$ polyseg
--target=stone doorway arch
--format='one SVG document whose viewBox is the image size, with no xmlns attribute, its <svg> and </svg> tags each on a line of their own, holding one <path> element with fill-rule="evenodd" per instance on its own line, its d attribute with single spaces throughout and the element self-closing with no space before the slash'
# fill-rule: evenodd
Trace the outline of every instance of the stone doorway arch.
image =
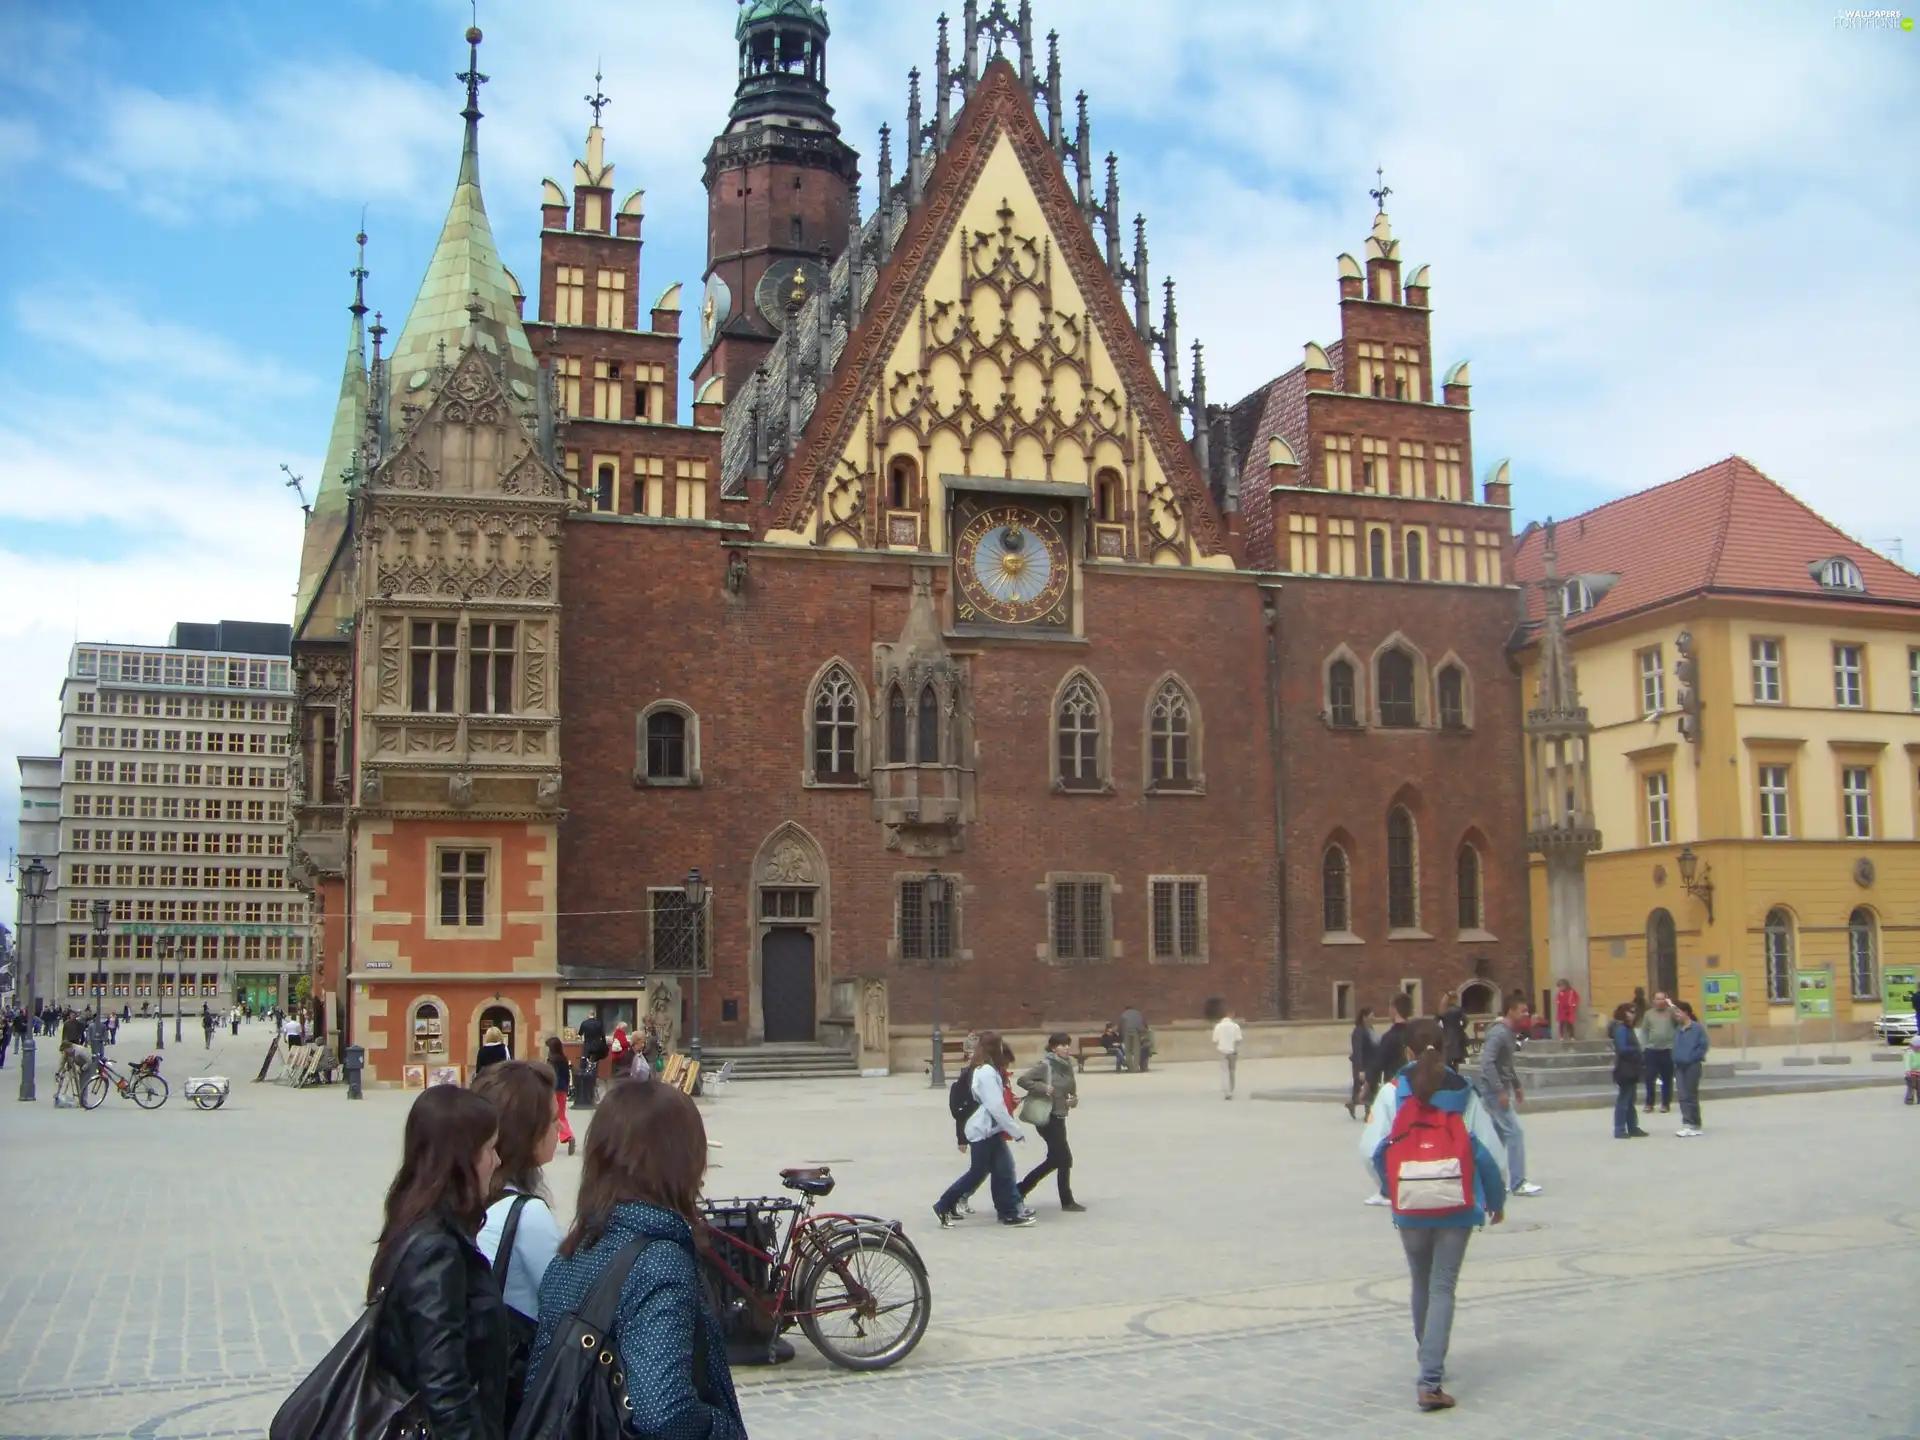
<svg viewBox="0 0 1920 1440">
<path fill-rule="evenodd" d="M 831 879 L 823 847 L 803 826 L 790 820 L 773 829 L 756 852 L 748 894 L 749 975 L 748 1042 L 762 1043 L 768 1040 L 767 963 L 776 966 L 776 997 L 783 1001 L 776 1028 L 781 1039 L 811 1038 L 818 1020 L 831 1013 Z M 813 964 L 811 1017 L 801 1015 L 805 997 L 794 993 L 792 968 L 808 953 Z"/>
</svg>

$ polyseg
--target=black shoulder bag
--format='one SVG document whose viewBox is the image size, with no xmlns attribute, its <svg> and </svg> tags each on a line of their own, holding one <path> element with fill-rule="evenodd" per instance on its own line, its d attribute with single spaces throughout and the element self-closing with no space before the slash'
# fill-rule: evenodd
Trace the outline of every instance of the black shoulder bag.
<svg viewBox="0 0 1920 1440">
<path fill-rule="evenodd" d="M 512 1308 L 504 1299 L 510 1266 L 522 1210 L 535 1197 L 518 1193 L 513 1199 L 492 1266 L 492 1272 L 501 1289 L 508 1353 L 506 1398 L 509 1421 L 516 1414 L 523 1399 L 527 1372 L 537 1331 L 537 1321 Z"/>
<path fill-rule="evenodd" d="M 381 1368 L 377 1359 L 377 1336 L 388 1287 L 383 1285 L 346 1333 L 280 1407 L 269 1424 L 269 1440 L 379 1440 L 400 1433 L 405 1426 L 426 1424 L 414 1392 L 404 1390 L 396 1379 Z M 390 1275 L 404 1259 L 405 1246 L 389 1268 Z"/>
<path fill-rule="evenodd" d="M 632 1440 L 625 1421 L 631 1412 L 618 1352 L 616 1326 L 621 1290 L 637 1259 L 654 1240 L 642 1237 L 618 1250 L 580 1308 L 564 1316 L 553 1332 L 539 1386 L 527 1396 L 510 1430 L 510 1440 Z M 696 1312 L 689 1374 L 696 1394 L 705 1400 L 706 1342 L 704 1319 Z"/>
</svg>

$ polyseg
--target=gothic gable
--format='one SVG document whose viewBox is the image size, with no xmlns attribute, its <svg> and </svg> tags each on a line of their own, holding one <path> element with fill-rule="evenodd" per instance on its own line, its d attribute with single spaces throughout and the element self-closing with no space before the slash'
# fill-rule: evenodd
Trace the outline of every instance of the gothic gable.
<svg viewBox="0 0 1920 1440">
<path fill-rule="evenodd" d="M 426 492 L 449 497 L 506 496 L 527 499 L 563 500 L 567 495 L 565 477 L 541 460 L 534 437 L 521 417 L 492 360 L 479 347 L 468 348 L 445 376 L 424 409 L 410 416 L 405 438 L 372 475 L 372 490 Z"/>
<path fill-rule="evenodd" d="M 937 552 L 946 549 L 944 475 L 1043 481 L 1085 487 L 1098 522 L 1096 554 L 1156 563 L 1228 565 L 1219 518 L 1174 414 L 1014 70 L 1003 60 L 991 65 L 958 120 L 956 131 L 875 290 L 874 298 L 789 461 L 772 540 L 815 545 L 872 547 L 906 543 Z"/>
</svg>

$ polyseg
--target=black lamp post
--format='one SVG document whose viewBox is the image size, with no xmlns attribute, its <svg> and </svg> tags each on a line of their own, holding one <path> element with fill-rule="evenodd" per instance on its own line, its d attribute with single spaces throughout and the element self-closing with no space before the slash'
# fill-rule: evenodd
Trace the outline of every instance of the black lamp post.
<svg viewBox="0 0 1920 1440">
<path fill-rule="evenodd" d="M 922 894 L 926 917 L 927 948 L 933 972 L 933 1013 L 930 1085 L 935 1088 L 944 1088 L 944 1048 L 941 1021 L 941 957 L 936 953 L 934 919 L 935 909 L 945 903 L 948 881 L 935 866 L 922 881 Z"/>
<path fill-rule="evenodd" d="M 684 883 L 684 896 L 692 917 L 690 923 L 692 942 L 691 971 L 691 1033 L 689 1039 L 689 1052 L 693 1062 L 698 1065 L 702 1059 L 699 988 L 700 968 L 704 946 L 704 904 L 709 890 L 697 867 L 690 870 Z"/>
<path fill-rule="evenodd" d="M 29 1102 L 36 1101 L 36 1055 L 34 1003 L 35 964 L 37 956 L 37 918 L 40 905 L 44 899 L 49 871 L 40 858 L 34 857 L 19 871 L 20 892 L 28 907 L 28 923 L 26 953 L 24 965 L 24 996 L 29 1022 L 22 1046 L 19 1100 Z"/>
<path fill-rule="evenodd" d="M 90 917 L 93 934 L 98 937 L 103 937 L 107 934 L 111 913 L 110 903 L 103 898 L 94 900 L 90 907 Z M 94 962 L 106 964 L 105 942 L 102 938 L 92 947 L 95 952 Z M 104 1003 L 96 1003 L 96 1010 L 104 1013 Z M 104 997 L 104 986 L 95 992 Z"/>
</svg>

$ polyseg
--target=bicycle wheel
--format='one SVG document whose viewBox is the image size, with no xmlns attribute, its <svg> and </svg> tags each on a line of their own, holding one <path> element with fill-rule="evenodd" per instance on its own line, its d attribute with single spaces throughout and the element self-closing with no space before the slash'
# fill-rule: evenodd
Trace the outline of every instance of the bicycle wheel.
<svg viewBox="0 0 1920 1440">
<path fill-rule="evenodd" d="M 96 1071 L 80 1089 L 79 1098 L 81 1108 L 89 1110 L 97 1107 L 105 1100 L 111 1084 L 105 1075 Z"/>
<path fill-rule="evenodd" d="M 878 1370 L 899 1362 L 918 1344 L 929 1322 L 931 1303 L 930 1288 L 925 1268 L 910 1246 L 896 1236 L 875 1229 L 833 1241 L 827 1255 L 815 1263 L 802 1290 L 800 1322 L 810 1341 L 834 1364 L 853 1370 Z"/>
<path fill-rule="evenodd" d="M 143 1109 L 156 1109 L 165 1104 L 168 1097 L 168 1087 L 164 1078 L 149 1073 L 138 1076 L 131 1083 L 130 1088 L 133 1100 Z"/>
</svg>

